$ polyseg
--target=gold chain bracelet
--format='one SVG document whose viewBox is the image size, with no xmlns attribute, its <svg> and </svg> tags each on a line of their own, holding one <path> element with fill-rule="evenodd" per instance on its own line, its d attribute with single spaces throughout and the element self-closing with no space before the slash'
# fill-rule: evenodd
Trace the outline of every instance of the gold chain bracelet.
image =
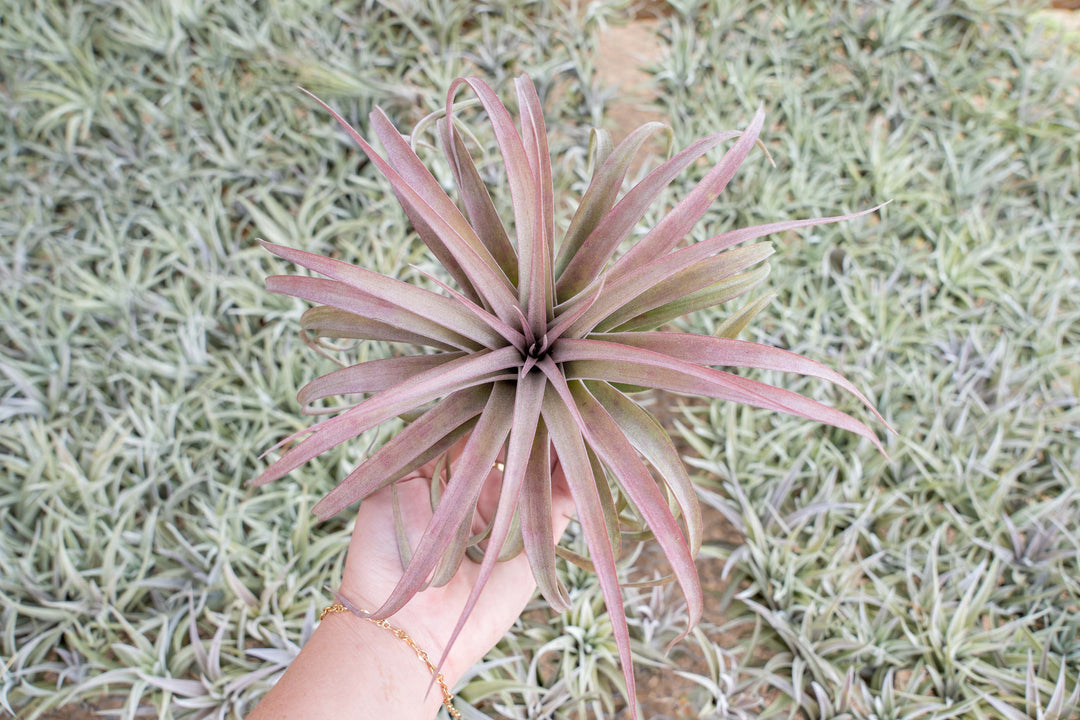
<svg viewBox="0 0 1080 720">
<path fill-rule="evenodd" d="M 456 720 L 460 720 L 461 715 L 452 704 L 453 696 L 448 687 L 442 673 L 437 671 L 426 652 L 403 630 L 392 625 L 386 619 L 380 620 L 372 618 L 365 618 L 369 621 L 380 627 L 393 633 L 398 639 L 403 641 L 412 649 L 434 677 L 440 688 L 443 698 L 443 704 L 450 716 Z M 342 603 L 337 602 L 324 608 L 320 615 L 320 621 L 330 614 L 339 613 L 352 613 Z"/>
</svg>

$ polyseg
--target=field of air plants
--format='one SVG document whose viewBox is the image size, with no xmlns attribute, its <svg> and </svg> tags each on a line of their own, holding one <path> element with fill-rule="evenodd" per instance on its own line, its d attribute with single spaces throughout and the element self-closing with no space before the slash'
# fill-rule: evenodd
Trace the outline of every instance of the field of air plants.
<svg viewBox="0 0 1080 720">
<path fill-rule="evenodd" d="M 520 72 L 534 79 L 549 132 L 558 228 L 565 228 L 588 179 L 589 133 L 631 89 L 613 87 L 598 49 L 605 34 L 638 22 L 659 49 L 648 65 L 642 112 L 671 123 L 673 151 L 713 132 L 746 127 L 760 103 L 766 114 L 761 143 L 691 235 L 698 241 L 732 227 L 887 207 L 865 218 L 775 235 L 770 276 L 748 301 L 771 300 L 741 336 L 794 351 L 837 369 L 866 394 L 896 431 L 879 430 L 888 458 L 863 437 L 764 410 L 657 393 L 648 400 L 669 427 L 708 505 L 701 561 L 706 620 L 665 659 L 663 649 L 685 626 L 685 608 L 672 586 L 624 591 L 645 718 L 1066 719 L 1080 717 L 1080 151 L 1080 35 L 1062 14 L 1007 2 L 674 2 L 639 7 L 610 3 L 392 1 L 227 3 L 184 1 L 0 2 L 0 713 L 29 719 L 91 717 L 232 718 L 248 712 L 301 647 L 339 578 L 352 515 L 316 522 L 310 508 L 398 425 L 377 428 L 260 490 L 246 484 L 268 466 L 258 455 L 312 421 L 299 413 L 296 391 L 334 366 L 297 336 L 306 302 L 266 292 L 263 278 L 293 269 L 261 248 L 255 238 L 328 255 L 423 285 L 437 269 L 382 178 L 301 85 L 325 99 L 370 138 L 367 114 L 377 102 L 403 132 L 440 105 L 454 77 L 477 74 L 506 98 Z M 595 575 L 560 565 L 572 606 L 558 615 L 538 604 L 455 691 L 466 718 L 614 718 L 622 712 L 622 669 Z M 819 381 L 755 370 L 748 376 L 788 388 L 872 422 L 857 400 Z M 709 169 L 700 162 L 678 179 L 640 226 L 641 235 Z M 683 330 L 711 334 L 741 307 L 737 302 L 674 321 Z M 623 564 L 627 582 L 665 571 L 647 551 Z M 381 357 L 387 348 L 369 343 L 351 350 L 357 361 Z M 572 524 L 566 543 L 581 550 L 580 528 Z"/>
</svg>

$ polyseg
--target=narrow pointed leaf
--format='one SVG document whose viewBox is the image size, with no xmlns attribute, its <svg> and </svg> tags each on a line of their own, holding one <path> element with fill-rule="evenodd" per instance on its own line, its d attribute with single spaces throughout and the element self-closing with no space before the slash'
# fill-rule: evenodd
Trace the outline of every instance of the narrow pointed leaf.
<svg viewBox="0 0 1080 720">
<path fill-rule="evenodd" d="M 746 158 L 756 142 L 764 122 L 764 108 L 759 107 L 748 127 L 720 161 L 671 212 L 666 215 L 611 268 L 616 278 L 632 268 L 638 267 L 667 253 L 693 228 L 723 190 Z"/>
<path fill-rule="evenodd" d="M 407 380 L 420 373 L 440 366 L 464 356 L 461 352 L 378 359 L 346 367 L 322 376 L 310 382 L 301 389 L 297 396 L 303 413 L 319 412 L 309 407 L 312 402 L 338 395 L 359 394 L 379 392 Z"/>
<path fill-rule="evenodd" d="M 508 111 L 488 85 L 477 78 L 470 77 L 456 79 L 451 85 L 447 95 L 447 118 L 452 116 L 453 99 L 459 87 L 464 84 L 469 86 L 478 97 L 492 126 L 498 146 L 504 162 L 515 222 L 516 244 L 519 266 L 519 299 L 524 304 L 527 282 L 531 271 L 532 245 L 536 226 L 541 220 L 536 214 L 535 184 L 531 167 L 521 138 Z M 451 123 L 447 129 L 452 135 L 456 132 Z"/>
<path fill-rule="evenodd" d="M 655 352 L 597 340 L 564 338 L 553 350 L 551 358 L 558 363 L 568 363 L 564 369 L 568 378 L 589 379 L 628 383 L 687 394 L 712 397 L 807 418 L 853 432 L 870 440 L 882 454 L 886 454 L 877 436 L 864 424 L 846 414 L 793 392 L 725 372 L 704 367 Z"/>
<path fill-rule="evenodd" d="M 648 139 L 655 133 L 667 131 L 669 142 L 672 135 L 671 129 L 663 123 L 651 122 L 638 127 L 626 136 L 606 158 L 594 173 L 564 236 L 555 265 L 556 277 L 562 273 L 583 243 L 612 208 L 624 181 L 627 172 L 634 158 Z"/>
<path fill-rule="evenodd" d="M 399 495 L 396 483 L 392 483 L 390 487 L 393 517 L 395 530 L 395 536 L 399 559 L 402 570 L 407 566 L 411 558 L 412 551 L 405 527 L 405 522 L 401 511 Z"/>
<path fill-rule="evenodd" d="M 433 587 L 443 587 L 452 580 L 465 558 L 475 511 L 475 504 L 472 509 L 466 511 L 449 540 L 440 548 L 434 571 L 425 586 Z M 452 646 L 451 642 L 448 647 Z"/>
<path fill-rule="evenodd" d="M 489 278 L 498 277 L 502 270 L 498 263 L 472 227 L 427 168 L 380 108 L 376 107 L 369 116 L 374 130 L 386 152 L 389 164 L 432 210 L 436 215 L 444 220 L 479 259 L 495 272 L 482 276 L 473 274 L 467 265 L 461 265 L 468 273 L 474 285 L 484 277 Z"/>
<path fill-rule="evenodd" d="M 735 339 L 761 311 L 765 309 L 777 295 L 775 292 L 770 292 L 747 304 L 722 322 L 714 332 L 714 336 Z"/>
<path fill-rule="evenodd" d="M 669 277 L 645 290 L 640 291 L 631 299 L 598 322 L 596 329 L 601 332 L 623 323 L 643 313 L 684 297 L 690 293 L 706 288 L 721 280 L 729 278 L 744 270 L 765 260 L 775 252 L 771 243 L 760 243 L 744 247 L 734 248 L 697 262 L 674 273 Z M 613 292 L 604 298 L 604 303 L 614 305 L 621 294 Z M 594 304 L 597 313 L 603 311 Z"/>
<path fill-rule="evenodd" d="M 456 264 L 465 275 L 464 282 L 459 274 L 455 277 L 464 289 L 472 288 L 504 322 L 511 317 L 510 306 L 514 303 L 509 284 L 505 276 L 482 257 L 476 245 L 483 245 L 477 241 L 475 246 L 461 236 L 453 223 L 444 218 L 384 159 L 334 110 L 312 95 L 342 126 L 378 169 L 390 182 L 398 199 L 425 241 L 441 260 L 449 254 L 453 262 L 443 261 L 449 271 Z M 431 230 L 430 234 L 421 231 L 424 226 Z M 410 154 L 411 149 L 402 141 Z M 483 252 L 490 258 L 490 253 Z"/>
<path fill-rule="evenodd" d="M 521 511 L 520 507 L 515 508 L 507 538 L 498 556 L 499 562 L 503 562 L 513 559 L 522 553 L 524 548 L 521 525 Z"/>
<path fill-rule="evenodd" d="M 475 251 L 479 257 L 494 268 L 497 264 L 464 216 L 398 130 L 394 126 L 382 109 L 376 106 L 369 116 L 373 128 L 387 154 L 387 162 L 433 211 L 451 225 L 459 237 Z"/>
<path fill-rule="evenodd" d="M 472 300 L 461 294 L 432 275 L 415 266 L 411 266 L 449 294 L 454 301 L 498 334 L 503 340 L 513 345 L 520 351 L 524 352 L 525 348 L 524 336 L 519 332 L 496 316 L 489 313 L 479 306 Z M 499 346 L 505 344 L 500 341 Z"/>
<path fill-rule="evenodd" d="M 458 349 L 455 345 L 443 342 L 356 314 L 330 306 L 316 306 L 305 311 L 300 320 L 301 331 L 317 338 L 322 337 L 398 342 L 424 346 L 450 351 Z"/>
<path fill-rule="evenodd" d="M 558 538 L 554 538 L 550 520 L 552 512 L 551 475 L 549 435 L 541 417 L 533 444 L 521 491 L 521 527 L 524 549 L 542 596 L 556 612 L 563 612 L 571 607 L 568 595 L 557 575 L 555 564 L 555 548 Z"/>
<path fill-rule="evenodd" d="M 491 388 L 482 386 L 462 390 L 446 397 L 416 420 L 405 427 L 357 467 L 314 506 L 313 512 L 323 521 L 342 509 L 414 470 L 440 454 L 467 429 L 466 424 L 481 412 L 491 392 Z"/>
<path fill-rule="evenodd" d="M 610 546 L 616 562 L 621 558 L 622 536 L 620 530 L 620 521 L 619 512 L 614 499 L 611 485 L 603 465 L 592 449 L 587 447 L 588 454 L 593 476 L 595 480 L 596 489 L 601 508 Z"/>
<path fill-rule="evenodd" d="M 636 688 L 633 671 L 629 632 L 614 558 L 612 554 L 593 475 L 579 426 L 572 414 L 573 398 L 568 397 L 569 405 L 550 384 L 544 399 L 542 413 L 567 479 L 586 541 L 595 567 L 616 642 L 626 686 L 632 719 L 637 720 L 636 705 Z"/>
<path fill-rule="evenodd" d="M 605 163 L 614 149 L 614 145 L 610 131 L 599 128 L 591 128 L 589 136 L 588 154 L 589 176 L 595 175 L 599 167 Z"/>
<path fill-rule="evenodd" d="M 311 253 L 263 242 L 262 246 L 271 253 L 345 284 L 367 295 L 375 297 L 409 311 L 430 318 L 438 318 L 438 322 L 458 334 L 471 339 L 486 347 L 497 347 L 503 344 L 500 335 L 468 313 L 454 301 L 438 294 L 352 264 Z"/>
<path fill-rule="evenodd" d="M 601 276 L 598 280 L 594 289 L 585 294 L 581 301 L 573 304 L 566 310 L 558 313 L 551 328 L 548 332 L 548 344 L 563 336 L 569 328 L 573 326 L 592 306 L 603 294 L 605 277 Z"/>
<path fill-rule="evenodd" d="M 524 149 L 532 171 L 534 190 L 534 223 L 528 276 L 522 278 L 523 287 L 528 291 L 522 297 L 527 316 L 535 334 L 539 336 L 543 334 L 552 315 L 553 303 L 552 280 L 554 195 L 547 138 L 539 99 L 532 83 L 525 74 L 515 80 L 519 101 Z"/>
<path fill-rule="evenodd" d="M 712 285 L 669 302 L 642 313 L 612 329 L 616 332 L 645 331 L 654 329 L 674 319 L 733 300 L 749 292 L 763 282 L 770 272 L 770 266 L 766 264 L 758 268 L 726 278 Z"/>
<path fill-rule="evenodd" d="M 687 602 L 688 626 L 672 644 L 679 642 L 701 618 L 703 607 L 702 592 L 690 548 L 655 481 L 618 425 L 606 411 L 580 383 L 574 383 L 571 390 L 583 423 L 580 428 L 599 457 L 612 471 L 620 486 L 646 522 L 671 565 Z"/>
<path fill-rule="evenodd" d="M 498 503 L 491 527 L 491 535 L 479 570 L 463 610 L 451 635 L 438 664 L 442 664 L 472 612 L 494 569 L 510 530 L 532 449 L 546 384 L 544 377 L 541 373 L 533 373 L 524 377 L 516 388 L 514 409 Z"/>
<path fill-rule="evenodd" d="M 490 194 L 460 133 L 451 133 L 448 125 L 452 120 L 442 119 L 436 125 L 449 163 L 470 223 L 476 230 L 477 235 L 487 248 L 511 283 L 516 285 L 518 281 L 518 271 L 516 254 L 505 227 L 495 208 Z"/>
<path fill-rule="evenodd" d="M 659 473 L 674 497 L 686 524 L 688 542 L 692 556 L 696 557 L 700 549 L 702 537 L 702 518 L 696 492 L 677 450 L 668 435 L 655 419 L 635 403 L 606 382 L 590 382 L 586 385 L 593 396 L 605 409 L 633 445 Z"/>
<path fill-rule="evenodd" d="M 590 330 L 614 308 L 620 307 L 639 294 L 695 263 L 724 251 L 740 243 L 778 232 L 848 220 L 874 212 L 884 205 L 880 205 L 869 209 L 848 215 L 777 222 L 733 230 L 678 250 L 627 272 L 616 279 L 614 269 L 608 274 L 606 295 L 565 333 L 569 337 L 580 337 Z"/>
<path fill-rule="evenodd" d="M 445 549 L 465 517 L 472 518 L 481 490 L 510 430 L 513 412 L 511 401 L 513 394 L 513 385 L 509 383 L 496 383 L 489 399 L 454 468 L 453 481 L 449 483 L 413 553 L 410 563 L 390 595 L 372 616 L 381 619 L 393 615 L 408 601 L 429 578 Z"/>
<path fill-rule="evenodd" d="M 303 276 L 271 276 L 266 279 L 266 286 L 269 291 L 331 306 L 358 315 L 362 315 L 413 334 L 417 334 L 460 349 L 475 349 L 482 344 L 458 333 L 424 315 L 402 307 L 377 295 L 371 294 L 337 281 Z M 455 308 L 455 312 L 463 313 L 462 308 Z"/>
<path fill-rule="evenodd" d="M 726 132 L 712 135 L 696 142 L 654 170 L 630 190 L 603 219 L 589 235 L 572 257 L 568 258 L 565 270 L 557 276 L 557 296 L 560 301 L 564 301 L 579 293 L 601 272 L 614 251 L 625 240 L 663 190 L 673 179 L 707 151 L 724 140 L 738 136 L 739 132 Z"/>
<path fill-rule="evenodd" d="M 838 386 L 858 398 L 882 423 L 887 424 L 867 398 L 849 381 L 839 373 L 820 363 L 793 352 L 753 342 L 685 333 L 655 332 L 613 333 L 596 338 L 639 348 L 700 365 L 751 368 L 799 374 L 824 380 Z"/>
<path fill-rule="evenodd" d="M 516 349 L 509 347 L 493 351 L 482 351 L 420 374 L 409 381 L 390 388 L 369 398 L 338 416 L 322 422 L 291 437 L 294 438 L 307 433 L 311 435 L 288 451 L 251 483 L 258 486 L 279 478 L 325 451 L 397 415 L 458 390 L 487 382 L 495 375 L 520 362 L 520 355 Z"/>
</svg>

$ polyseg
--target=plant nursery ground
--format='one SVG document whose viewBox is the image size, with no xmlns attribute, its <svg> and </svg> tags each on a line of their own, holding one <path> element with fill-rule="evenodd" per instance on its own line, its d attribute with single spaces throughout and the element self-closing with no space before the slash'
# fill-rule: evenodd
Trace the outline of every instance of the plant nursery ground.
<svg viewBox="0 0 1080 720">
<path fill-rule="evenodd" d="M 1003 0 L 804 2 L 674 0 L 637 6 L 613 2 L 354 0 L 211 3 L 198 0 L 0 0 L 0 703 L 0 713 L 29 720 L 99 717 L 238 718 L 253 707 L 302 646 L 340 573 L 351 517 L 315 524 L 310 507 L 394 427 L 373 431 L 262 490 L 245 485 L 266 466 L 258 455 L 311 421 L 298 413 L 296 390 L 334 366 L 298 339 L 303 303 L 265 292 L 262 279 L 286 268 L 256 245 L 256 237 L 334 256 L 410 281 L 434 267 L 381 178 L 297 85 L 319 94 L 366 132 L 366 115 L 377 102 L 404 131 L 439 104 L 453 77 L 478 74 L 504 95 L 522 71 L 537 82 L 549 130 L 562 228 L 587 183 L 589 127 L 605 125 L 618 137 L 643 118 L 668 121 L 676 150 L 716 130 L 744 127 L 760 103 L 767 112 L 762 144 L 687 241 L 746 224 L 850 212 L 891 202 L 869 218 L 775 236 L 766 308 L 742 337 L 793 350 L 837 369 L 871 398 L 893 429 L 879 428 L 888 457 L 862 438 L 783 415 L 668 396 L 650 398 L 683 449 L 709 511 L 702 567 L 707 620 L 665 658 L 686 617 L 677 592 L 668 586 L 625 591 L 645 718 L 719 718 L 1061 720 L 1080 717 L 1080 148 L 1080 31 L 1071 10 Z M 466 718 L 625 718 L 615 647 L 595 577 L 562 567 L 574 607 L 556 616 L 537 603 L 455 693 Z M 868 419 L 855 402 L 818 381 L 757 372 L 758 377 Z M 710 334 L 737 308 L 723 307 L 678 320 L 681 328 Z M 681 178 L 646 221 L 654 220 L 708 169 L 702 162 Z M 626 580 L 663 573 L 646 548 Z M 355 348 L 357 359 L 380 358 L 384 346 Z"/>
</svg>

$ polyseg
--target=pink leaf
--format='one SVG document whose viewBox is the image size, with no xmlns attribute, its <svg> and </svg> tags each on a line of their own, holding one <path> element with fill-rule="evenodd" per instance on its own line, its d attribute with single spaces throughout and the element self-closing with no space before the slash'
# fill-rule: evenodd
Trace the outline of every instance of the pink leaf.
<svg viewBox="0 0 1080 720">
<path fill-rule="evenodd" d="M 331 306 L 317 306 L 307 310 L 301 315 L 300 324 L 303 333 L 309 332 L 316 337 L 326 337 L 397 342 L 431 347 L 449 351 L 455 350 L 456 346 L 442 342 L 352 313 Z"/>
<path fill-rule="evenodd" d="M 603 300 L 603 307 L 617 307 L 639 294 L 704 259 L 726 250 L 742 242 L 778 232 L 848 220 L 874 212 L 884 205 L 880 205 L 860 212 L 841 216 L 785 221 L 742 228 L 719 235 L 678 250 L 641 266 L 628 270 L 620 276 L 612 269 L 608 275 L 606 295 L 610 293 L 612 300 Z M 576 322 L 565 334 L 570 337 L 580 337 L 592 329 L 602 316 L 601 310 L 592 308 L 589 314 Z"/>
<path fill-rule="evenodd" d="M 849 381 L 839 373 L 820 363 L 793 352 L 753 342 L 685 333 L 653 332 L 629 333 L 625 332 L 594 336 L 599 339 L 645 349 L 699 365 L 753 368 L 798 374 L 818 378 L 834 384 L 855 396 L 884 424 L 888 424 L 864 395 Z"/>
<path fill-rule="evenodd" d="M 563 238 L 555 265 L 555 272 L 557 276 L 565 270 L 571 259 L 576 255 L 584 241 L 608 214 L 614 204 L 632 160 L 651 135 L 666 130 L 670 141 L 671 131 L 664 123 L 650 122 L 637 128 L 627 135 L 603 162 L 594 174 L 586 191 L 583 196 Z"/>
<path fill-rule="evenodd" d="M 468 149 L 458 133 L 451 133 L 449 125 L 454 120 L 448 118 L 437 121 L 437 128 L 449 163 L 470 223 L 476 230 L 477 234 L 512 283 L 518 283 L 518 272 L 516 252 L 507 235 L 505 227 L 495 208 L 487 187 L 483 181 Z"/>
<path fill-rule="evenodd" d="M 886 454 L 878 438 L 867 426 L 844 413 L 792 392 L 725 372 L 704 367 L 655 352 L 597 340 L 564 338 L 553 349 L 551 356 L 556 363 L 570 363 L 564 367 L 567 377 L 633 384 L 687 394 L 718 398 L 770 410 L 778 411 L 821 422 L 853 432 L 870 440 L 882 454 Z"/>
<path fill-rule="evenodd" d="M 582 291 L 599 275 L 613 252 L 627 237 L 662 191 L 681 172 L 710 149 L 724 140 L 738 136 L 739 132 L 726 132 L 713 135 L 696 142 L 654 170 L 627 193 L 593 230 L 572 258 L 566 258 L 566 269 L 558 277 L 556 286 L 558 300 L 565 301 Z"/>
<path fill-rule="evenodd" d="M 522 537 L 525 552 L 542 595 L 555 612 L 562 612 L 570 608 L 569 597 L 557 576 L 555 562 L 555 546 L 557 539 L 553 535 L 550 519 L 552 514 L 552 497 L 549 435 L 542 419 L 539 423 L 523 481 L 520 510 Z"/>
<path fill-rule="evenodd" d="M 517 385 L 508 445 L 498 503 L 490 536 L 483 560 L 465 605 L 438 664 L 442 664 L 473 610 L 480 595 L 488 581 L 508 536 L 532 450 L 546 384 L 542 374 L 532 373 L 524 377 Z"/>
<path fill-rule="evenodd" d="M 446 397 L 417 419 L 410 423 L 357 467 L 314 506 L 313 512 L 323 521 L 354 502 L 391 483 L 447 450 L 450 444 L 462 434 L 459 430 L 480 413 L 491 393 L 491 388 L 481 386 L 458 391 Z"/>
<path fill-rule="evenodd" d="M 677 450 L 668 435 L 655 419 L 634 402 L 607 383 L 590 381 L 585 384 L 593 396 L 607 411 L 628 439 L 659 473 L 677 502 L 684 518 L 691 555 L 696 557 L 701 546 L 702 532 L 702 518 L 695 490 Z"/>
<path fill-rule="evenodd" d="M 490 306 L 499 317 L 506 321 L 511 317 L 510 306 L 514 303 L 507 278 L 482 257 L 477 247 L 461 236 L 458 227 L 451 221 L 443 217 L 385 160 L 335 111 L 315 96 L 310 95 L 333 116 L 385 177 L 389 180 L 400 202 L 427 243 L 434 238 L 422 230 L 425 225 L 443 246 L 429 245 L 434 253 L 445 256 L 447 252 L 467 275 L 468 282 L 463 284 L 464 288 L 473 288 Z M 406 149 L 412 154 L 411 148 L 402 140 Z"/>
<path fill-rule="evenodd" d="M 686 197 L 623 256 L 611 267 L 615 278 L 630 269 L 639 267 L 667 253 L 688 233 L 721 193 L 746 158 L 756 142 L 764 121 L 764 109 L 759 107 L 750 124 L 734 145 Z"/>
<path fill-rule="evenodd" d="M 527 294 L 523 296 L 529 320 L 536 335 L 542 335 L 552 315 L 553 303 L 552 279 L 554 195 L 547 138 L 540 102 L 534 86 L 526 74 L 516 79 L 525 151 L 533 172 L 535 206 L 534 215 L 536 219 L 531 246 L 530 272 L 527 278 Z M 527 251 L 525 247 L 518 245 L 522 252 Z"/>
<path fill-rule="evenodd" d="M 457 303 L 435 293 L 357 266 L 323 256 L 269 243 L 263 242 L 262 246 L 271 253 L 338 281 L 367 295 L 373 296 L 414 313 L 421 314 L 430 319 L 437 319 L 440 324 L 457 333 L 474 340 L 486 347 L 497 347 L 502 345 L 502 338 L 489 327 L 465 313 Z"/>
<path fill-rule="evenodd" d="M 462 357 L 463 353 L 439 353 L 441 354 L 405 356 L 373 360 L 339 369 L 311 381 L 299 391 L 297 398 L 305 414 L 316 412 L 309 407 L 312 402 L 338 395 L 375 393 L 408 380 L 418 374 Z"/>
<path fill-rule="evenodd" d="M 545 394 L 542 412 L 568 483 L 598 578 L 616 642 L 623 671 L 632 718 L 637 720 L 635 683 L 629 633 L 614 557 L 608 539 L 602 510 L 597 493 L 596 484 L 580 430 L 580 421 L 575 421 L 576 408 L 564 385 L 563 392 L 557 392 L 553 375 L 548 375 L 553 382 Z M 550 357 L 540 363 L 541 368 L 550 363 Z M 561 375 L 556 368 L 553 372 L 561 379 Z"/>
<path fill-rule="evenodd" d="M 487 114 L 504 162 L 512 202 L 517 239 L 516 243 L 519 267 L 519 300 L 524 304 L 527 282 L 530 275 L 531 249 L 537 223 L 542 222 L 536 212 L 536 187 L 533 170 L 530 164 L 521 138 L 508 111 L 488 85 L 478 78 L 470 77 L 456 79 L 451 85 L 447 95 L 446 117 L 452 117 L 453 98 L 461 85 L 466 84 L 475 92 Z M 447 129 L 453 136 L 456 132 L 450 122 Z"/>
<path fill-rule="evenodd" d="M 679 642 L 701 618 L 703 607 L 702 592 L 691 552 L 663 496 L 645 465 L 641 461 L 619 426 L 599 403 L 579 384 L 575 382 L 576 387 L 571 389 L 582 422 L 579 428 L 602 460 L 611 470 L 628 497 L 643 517 L 670 563 L 686 599 L 688 611 L 688 628 L 670 644 Z"/>
<path fill-rule="evenodd" d="M 509 383 L 497 383 L 478 421 L 453 469 L 453 480 L 446 488 L 414 551 L 409 563 L 391 594 L 371 616 L 380 619 L 393 615 L 417 592 L 430 576 L 452 536 L 475 509 L 481 490 L 510 430 L 513 417 L 513 385 Z"/>
<path fill-rule="evenodd" d="M 291 276 L 271 276 L 266 279 L 266 286 L 269 291 L 335 307 L 354 314 L 367 317 L 413 334 L 417 334 L 460 349 L 474 350 L 481 344 L 457 333 L 424 315 L 402 307 L 382 297 L 365 292 L 337 281 L 320 278 Z"/>
<path fill-rule="evenodd" d="M 251 483 L 258 486 L 279 478 L 327 450 L 397 415 L 458 390 L 491 381 L 492 377 L 520 362 L 520 354 L 511 346 L 493 351 L 482 351 L 420 374 L 405 382 L 378 393 L 336 417 L 324 421 L 283 441 L 287 442 L 304 434 L 312 434 L 287 452 Z"/>
</svg>

